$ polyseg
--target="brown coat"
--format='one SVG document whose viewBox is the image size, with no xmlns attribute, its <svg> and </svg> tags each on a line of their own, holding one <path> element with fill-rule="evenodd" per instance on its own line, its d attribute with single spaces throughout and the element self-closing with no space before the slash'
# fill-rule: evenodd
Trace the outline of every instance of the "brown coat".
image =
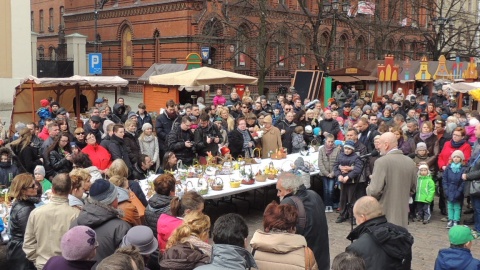
<svg viewBox="0 0 480 270">
<path fill-rule="evenodd" d="M 262 137 L 262 158 L 268 158 L 268 153 L 269 151 L 276 152 L 274 151 L 282 147 L 282 141 L 280 131 L 277 127 L 273 126 L 267 131 L 265 128 L 261 129 L 265 132 Z"/>
<path fill-rule="evenodd" d="M 281 232 L 275 233 L 267 233 L 257 229 L 250 242 L 255 260 L 259 269 L 274 270 L 300 269 L 317 270 L 318 268 L 314 255 L 311 249 L 307 247 L 307 243 L 305 239 L 302 235 Z"/>
<path fill-rule="evenodd" d="M 133 203 L 129 200 L 122 202 L 118 204 L 118 209 L 122 210 L 124 213 L 124 215 L 122 219 L 123 220 L 131 225 L 131 226 L 142 225 L 139 213 L 137 209 Z"/>
<path fill-rule="evenodd" d="M 401 150 L 396 149 L 379 158 L 375 162 L 370 184 L 367 188 L 367 194 L 378 199 L 383 208 L 384 214 L 389 222 L 406 228 L 408 224 L 409 198 L 416 190 L 417 168 L 415 164 L 411 158 L 404 156 Z"/>
</svg>

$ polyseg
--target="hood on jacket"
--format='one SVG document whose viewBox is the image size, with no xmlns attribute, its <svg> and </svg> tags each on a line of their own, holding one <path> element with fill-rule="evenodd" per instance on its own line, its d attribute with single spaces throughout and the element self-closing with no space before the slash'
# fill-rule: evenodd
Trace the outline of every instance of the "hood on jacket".
<svg viewBox="0 0 480 270">
<path fill-rule="evenodd" d="M 3 167 L 8 167 L 12 165 L 12 158 L 13 154 L 12 150 L 6 147 L 1 147 L 0 150 L 0 157 L 4 155 L 7 155 L 8 161 L 6 162 L 0 162 L 0 166 Z"/>
<path fill-rule="evenodd" d="M 117 103 L 115 104 L 114 105 L 112 111 L 114 115 L 120 116 L 124 114 L 126 109 L 125 106 L 118 103 Z"/>
<path fill-rule="evenodd" d="M 193 269 L 199 266 L 208 264 L 210 261 L 210 257 L 202 252 L 196 247 L 187 242 L 188 243 L 179 243 L 166 250 L 165 254 L 160 262 L 160 266 L 165 269 Z"/>
<path fill-rule="evenodd" d="M 448 248 L 446 249 L 442 249 L 439 251 L 437 259 L 435 265 L 435 269 L 437 269 L 437 265 L 440 266 L 438 269 L 474 269 L 468 267 L 473 259 L 471 251 L 465 248 Z M 477 265 L 478 267 L 478 262 Z"/>
<path fill-rule="evenodd" d="M 130 199 L 129 192 L 129 191 L 123 188 L 119 187 L 117 187 L 118 195 L 118 203 L 125 202 L 123 201 L 128 201 Z"/>
<path fill-rule="evenodd" d="M 99 203 L 91 199 L 87 198 L 87 204 L 84 206 L 77 219 L 77 225 L 84 225 L 94 229 L 99 226 L 112 219 L 121 218 L 123 214 L 121 211 L 110 206 Z"/>
<path fill-rule="evenodd" d="M 370 235 L 373 239 L 388 255 L 401 261 L 405 259 L 411 260 L 412 247 L 414 240 L 413 236 L 404 228 L 387 222 L 385 215 L 368 220 L 357 227 L 347 236 L 347 239 L 352 240 L 358 239 L 362 234 L 366 233 Z"/>
<path fill-rule="evenodd" d="M 147 208 L 151 208 L 150 209 L 155 212 L 158 211 L 162 211 L 163 213 L 168 212 L 169 208 L 170 208 L 170 204 L 172 197 L 163 195 L 160 195 L 156 193 L 149 199 Z"/>
<path fill-rule="evenodd" d="M 284 254 L 300 249 L 304 249 L 307 245 L 305 238 L 301 235 L 294 234 L 288 233 L 267 233 L 261 230 L 257 230 L 254 234 L 250 242 L 252 248 L 260 251 L 278 254 Z"/>
<path fill-rule="evenodd" d="M 245 249 L 241 247 L 231 245 L 223 244 L 214 244 L 213 249 L 211 262 L 212 263 L 198 268 L 199 270 L 204 269 L 233 269 L 258 268 L 254 259 L 250 252 Z"/>
</svg>

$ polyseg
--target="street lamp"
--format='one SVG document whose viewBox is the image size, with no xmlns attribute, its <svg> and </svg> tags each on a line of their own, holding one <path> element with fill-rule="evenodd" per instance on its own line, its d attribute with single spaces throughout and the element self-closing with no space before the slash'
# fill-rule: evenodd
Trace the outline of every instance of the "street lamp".
<svg viewBox="0 0 480 270">
<path fill-rule="evenodd" d="M 433 24 L 436 37 L 435 43 L 435 49 L 436 53 L 433 56 L 433 60 L 437 60 L 441 53 L 442 48 L 449 44 L 444 44 L 442 43 L 446 40 L 445 35 L 446 35 L 445 30 L 446 26 L 450 27 L 449 28 L 449 33 L 450 35 L 452 31 L 454 26 L 455 26 L 456 18 L 452 17 L 443 17 L 439 16 L 441 17 L 436 17 L 432 19 L 432 24 Z"/>
<path fill-rule="evenodd" d="M 97 0 L 94 0 L 94 49 L 96 54 L 98 51 L 98 44 L 99 46 L 98 37 L 98 18 L 99 10 L 102 10 L 104 6 L 109 0 L 99 0 L 99 2 L 97 4 Z M 97 5 L 98 5 L 98 9 L 97 10 Z"/>
<path fill-rule="evenodd" d="M 345 2 L 345 1 L 341 3 L 337 0 L 332 0 L 331 3 L 327 1 L 324 5 L 324 9 L 325 13 L 331 13 L 333 10 L 332 31 L 330 43 L 331 44 L 333 44 L 333 52 L 335 55 L 337 51 L 336 39 L 337 25 L 337 16 L 339 16 L 347 14 L 350 8 L 350 7 L 349 3 Z M 333 68 L 335 71 L 336 65 L 336 55 L 335 56 L 334 54 L 335 58 L 333 61 Z M 330 57 L 326 58 L 329 60 Z M 340 9 L 341 6 L 341 11 Z M 330 52 L 330 47 L 329 50 Z"/>
</svg>

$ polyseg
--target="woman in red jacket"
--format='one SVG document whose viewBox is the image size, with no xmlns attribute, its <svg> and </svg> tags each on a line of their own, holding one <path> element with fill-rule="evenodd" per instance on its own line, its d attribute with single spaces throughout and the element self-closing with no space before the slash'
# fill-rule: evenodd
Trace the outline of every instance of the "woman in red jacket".
<svg viewBox="0 0 480 270">
<path fill-rule="evenodd" d="M 88 133 L 86 136 L 87 145 L 82 150 L 82 152 L 88 155 L 94 166 L 95 166 L 103 173 L 109 168 L 112 162 L 111 155 L 107 149 L 98 144 L 97 144 L 95 135 L 92 133 Z"/>
<path fill-rule="evenodd" d="M 464 161 L 466 165 L 470 158 L 472 149 L 468 142 L 465 138 L 466 133 L 465 129 L 461 127 L 457 127 L 452 134 L 452 140 L 445 143 L 443 148 L 438 158 L 438 167 L 443 172 L 448 165 L 452 154 L 455 150 L 459 150 L 463 152 L 465 157 Z"/>
</svg>

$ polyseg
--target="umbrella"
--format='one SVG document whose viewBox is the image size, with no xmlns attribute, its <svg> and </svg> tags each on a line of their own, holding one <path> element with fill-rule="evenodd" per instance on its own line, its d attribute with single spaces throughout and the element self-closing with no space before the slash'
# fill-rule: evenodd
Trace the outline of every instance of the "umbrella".
<svg viewBox="0 0 480 270">
<path fill-rule="evenodd" d="M 182 71 L 164 74 L 161 75 L 149 76 L 149 84 L 168 85 L 175 85 L 196 86 L 212 84 L 257 84 L 258 79 L 254 77 L 249 76 L 223 70 L 206 67 L 199 68 Z"/>
</svg>

